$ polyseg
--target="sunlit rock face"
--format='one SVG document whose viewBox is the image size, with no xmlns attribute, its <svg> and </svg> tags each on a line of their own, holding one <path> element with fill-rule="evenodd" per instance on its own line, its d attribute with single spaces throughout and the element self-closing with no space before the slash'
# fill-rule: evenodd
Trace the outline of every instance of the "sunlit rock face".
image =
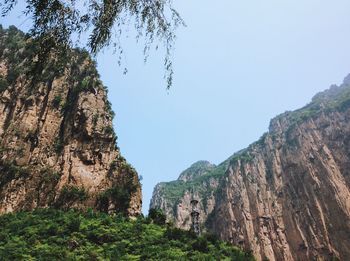
<svg viewBox="0 0 350 261">
<path fill-rule="evenodd" d="M 230 158 L 225 166 L 225 170 L 215 178 L 217 186 L 207 199 L 205 194 L 201 193 L 201 201 L 214 198 L 209 215 L 202 214 L 202 222 L 205 227 L 222 238 L 245 249 L 251 249 L 259 261 L 267 258 L 271 260 L 328 260 L 334 257 L 350 261 L 350 118 L 350 95 L 349 76 L 341 86 L 333 86 L 327 91 L 317 94 L 310 104 L 299 110 L 282 114 L 271 121 L 269 131 L 261 139 Z M 176 205 L 165 204 L 169 202 L 189 201 L 186 190 L 182 193 L 171 193 L 176 186 L 171 183 L 162 183 L 155 191 L 155 195 L 160 194 L 163 186 L 164 196 L 161 200 L 155 196 L 152 201 L 154 206 L 160 207 L 175 220 L 177 225 L 188 228 L 188 223 L 182 226 L 181 220 L 185 213 L 178 218 Z M 177 200 L 166 196 L 181 195 Z"/>
<path fill-rule="evenodd" d="M 124 212 L 132 216 L 141 214 L 141 188 L 137 173 L 122 157 L 116 143 L 117 137 L 114 132 L 112 124 L 113 113 L 107 98 L 107 91 L 100 80 L 94 63 L 85 51 L 72 50 L 69 59 L 63 62 L 53 55 L 49 57 L 44 69 L 37 75 L 30 73 L 29 66 L 35 66 L 35 59 L 30 60 L 32 49 L 30 39 L 26 40 L 24 34 L 12 27 L 8 30 L 0 29 L 0 213 L 44 207 L 76 208 L 83 209 L 91 208 L 109 212 Z"/>
<path fill-rule="evenodd" d="M 192 209 L 191 202 L 193 197 L 201 199 L 199 202 L 198 208 L 201 214 L 200 217 L 200 221 L 203 227 L 209 215 L 213 210 L 215 205 L 215 192 L 218 186 L 218 177 L 222 174 L 224 167 L 229 162 L 225 162 L 217 166 L 206 161 L 198 161 L 182 172 L 177 181 L 158 183 L 154 189 L 150 205 L 150 208 L 160 208 L 166 215 L 168 221 L 173 222 L 175 226 L 185 229 L 190 229 L 192 222 L 190 214 Z"/>
</svg>

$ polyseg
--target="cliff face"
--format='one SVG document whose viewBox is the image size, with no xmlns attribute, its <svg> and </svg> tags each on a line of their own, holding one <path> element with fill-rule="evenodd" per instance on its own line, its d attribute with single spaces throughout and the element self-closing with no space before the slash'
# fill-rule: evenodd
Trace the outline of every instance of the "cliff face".
<svg viewBox="0 0 350 261">
<path fill-rule="evenodd" d="M 246 249 L 251 249 L 259 260 L 266 258 L 270 260 L 327 260 L 333 257 L 338 257 L 342 260 L 350 260 L 350 99 L 350 86 L 347 78 L 340 87 L 333 86 L 328 90 L 315 96 L 310 104 L 299 110 L 282 114 L 271 121 L 269 132 L 258 141 L 231 158 L 226 170 L 218 178 L 218 186 L 215 192 L 215 208 L 205 220 L 206 227 L 222 238 Z"/>
<path fill-rule="evenodd" d="M 213 170 L 216 166 L 207 161 L 199 161 L 191 165 L 191 167 L 190 167 L 181 173 L 178 179 L 180 181 L 184 181 L 186 182 L 193 181 L 193 180 L 205 175 L 209 172 Z"/>
<path fill-rule="evenodd" d="M 141 188 L 136 171 L 125 161 L 116 145 L 116 137 L 112 124 L 113 113 L 107 97 L 107 91 L 99 79 L 94 63 L 85 51 L 73 50 L 66 56 L 70 59 L 58 59 L 52 54 L 45 63 L 45 67 L 38 70 L 35 54 L 36 44 L 30 39 L 26 39 L 25 35 L 12 26 L 7 30 L 0 29 L 0 189 L 0 213 L 51 206 L 63 208 L 93 208 L 108 212 L 125 212 L 130 215 L 138 215 L 141 211 Z"/>
<path fill-rule="evenodd" d="M 190 219 L 191 205 L 190 203 L 193 196 L 200 199 L 199 206 L 201 214 L 200 221 L 205 229 L 204 224 L 214 208 L 215 204 L 215 195 L 219 183 L 219 179 L 223 174 L 228 165 L 229 161 L 228 160 L 216 166 L 206 161 L 198 161 L 180 174 L 178 180 L 170 182 L 165 182 L 157 184 L 154 190 L 150 205 L 150 208 L 161 208 L 165 214 L 168 220 L 173 222 L 178 227 L 185 229 L 190 229 L 191 225 L 191 217 Z"/>
</svg>

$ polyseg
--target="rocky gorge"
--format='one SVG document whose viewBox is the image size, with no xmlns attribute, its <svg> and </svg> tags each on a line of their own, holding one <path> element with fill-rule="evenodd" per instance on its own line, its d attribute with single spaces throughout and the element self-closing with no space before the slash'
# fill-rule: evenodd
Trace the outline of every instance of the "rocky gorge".
<svg viewBox="0 0 350 261">
<path fill-rule="evenodd" d="M 254 261 L 252 253 L 245 252 L 208 234 L 198 237 L 188 231 L 181 230 L 165 222 L 165 216 L 158 212 L 150 212 L 146 218 L 141 214 L 142 200 L 140 177 L 136 171 L 121 154 L 117 142 L 117 136 L 113 127 L 114 114 L 107 96 L 108 88 L 103 85 L 96 68 L 96 63 L 86 50 L 77 48 L 60 50 L 54 49 L 47 50 L 35 40 L 13 26 L 4 29 L 0 27 L 0 260 L 207 260 L 212 259 L 221 260 Z"/>
<path fill-rule="evenodd" d="M 199 198 L 200 222 L 204 231 L 208 231 L 254 255 L 259 260 L 350 260 L 350 228 L 350 76 L 340 86 L 336 86 L 316 95 L 309 104 L 299 110 L 284 113 L 271 120 L 268 132 L 247 148 L 235 153 L 217 166 L 206 161 L 198 161 L 181 173 L 177 181 L 159 183 L 155 188 L 150 207 L 161 209 L 175 226 L 187 230 L 191 227 L 191 198 Z M 53 52 L 48 55 L 46 61 L 38 61 L 36 42 L 14 27 L 0 30 L 0 214 L 47 208 L 67 210 L 74 209 L 126 215 L 130 217 L 140 216 L 142 201 L 140 180 L 136 170 L 121 156 L 112 122 L 114 114 L 107 96 L 107 89 L 100 80 L 95 62 L 86 51 L 78 49 L 68 51 L 67 56 L 59 57 Z M 159 234 L 167 232 L 169 241 L 177 236 L 178 230 L 160 228 Z M 105 239 L 101 231 L 101 241 L 96 241 L 97 246 Z M 194 239 L 195 243 L 200 245 L 202 238 Z M 145 226 L 153 221 L 145 220 Z M 242 258 L 249 256 L 239 252 Z"/>
<path fill-rule="evenodd" d="M 340 86 L 334 85 L 329 89 L 316 95 L 309 104 L 299 110 L 284 113 L 271 120 L 268 132 L 247 148 L 234 154 L 222 163 L 216 166 L 204 161 L 196 163 L 186 170 L 186 179 L 180 178 L 176 181 L 160 183 L 155 187 L 150 207 L 162 209 L 169 219 L 173 221 L 179 228 L 189 229 L 191 224 L 190 213 L 191 209 L 190 201 L 193 196 L 199 198 L 200 219 L 203 229 L 211 231 L 223 239 L 246 250 L 252 250 L 257 260 L 331 260 L 337 258 L 341 260 L 350 260 L 350 99 L 350 77 L 348 76 Z"/>
</svg>

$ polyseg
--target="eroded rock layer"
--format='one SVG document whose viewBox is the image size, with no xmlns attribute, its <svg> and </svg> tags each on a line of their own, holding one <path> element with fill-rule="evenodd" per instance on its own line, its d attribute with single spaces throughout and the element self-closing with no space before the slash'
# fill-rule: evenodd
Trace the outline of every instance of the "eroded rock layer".
<svg viewBox="0 0 350 261">
<path fill-rule="evenodd" d="M 299 110 L 282 114 L 271 121 L 269 131 L 260 140 L 230 159 L 227 168 L 218 179 L 218 186 L 215 192 L 215 207 L 203 222 L 207 228 L 224 239 L 242 247 L 253 251 L 258 260 L 268 259 L 273 260 L 329 260 L 335 257 L 350 261 L 350 86 L 347 78 L 341 86 L 333 86 L 328 90 L 315 96 L 310 104 Z"/>
<path fill-rule="evenodd" d="M 138 215 L 141 210 L 141 188 L 137 173 L 120 154 L 112 124 L 113 113 L 107 97 L 107 89 L 102 85 L 94 63 L 85 51 L 73 50 L 68 53 L 66 58 L 57 57 L 52 53 L 46 60 L 43 68 L 38 68 L 35 53 L 36 43 L 12 26 L 7 30 L 0 29 L 0 213 L 51 206 L 63 208 L 91 208 L 109 212 L 125 212 L 130 215 Z"/>
</svg>

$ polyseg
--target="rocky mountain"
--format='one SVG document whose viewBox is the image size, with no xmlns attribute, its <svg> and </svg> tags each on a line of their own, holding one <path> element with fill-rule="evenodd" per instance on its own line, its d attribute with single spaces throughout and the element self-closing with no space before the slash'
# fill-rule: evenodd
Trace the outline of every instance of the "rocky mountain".
<svg viewBox="0 0 350 261">
<path fill-rule="evenodd" d="M 198 161 L 190 166 L 190 167 L 181 173 L 178 179 L 180 181 L 184 181 L 186 182 L 191 181 L 197 178 L 206 174 L 210 171 L 214 169 L 216 166 L 207 161 Z"/>
<path fill-rule="evenodd" d="M 165 214 L 168 220 L 174 222 L 177 227 L 185 229 L 190 229 L 191 225 L 191 220 L 190 216 L 191 208 L 190 202 L 193 196 L 194 197 L 202 199 L 199 203 L 199 208 L 201 212 L 200 220 L 203 225 L 207 219 L 209 214 L 213 211 L 215 204 L 215 194 L 219 183 L 219 179 L 223 174 L 229 163 L 229 159 L 217 166 L 206 161 L 199 161 L 193 164 L 187 169 L 180 174 L 178 180 L 170 182 L 164 182 L 157 184 L 154 190 L 150 205 L 150 208 L 161 208 Z"/>
<path fill-rule="evenodd" d="M 216 166 L 207 161 L 198 161 L 190 166 L 190 167 L 181 173 L 177 181 L 169 183 L 161 183 L 157 185 L 154 191 L 151 203 L 151 208 L 159 208 L 159 205 L 166 213 L 167 219 L 175 222 L 177 227 L 188 229 L 190 229 L 191 221 L 188 214 L 191 208 L 190 203 L 192 196 L 192 192 L 196 186 L 196 195 L 203 197 L 202 193 L 205 193 L 205 206 L 201 205 L 201 208 L 205 214 L 201 216 L 202 222 L 212 210 L 213 191 L 217 188 L 217 182 L 213 179 L 207 179 L 208 174 L 215 170 Z M 203 189 L 198 189 L 198 180 L 200 180 L 203 179 L 204 183 L 200 187 Z M 183 199 L 179 198 L 183 197 Z"/>
<path fill-rule="evenodd" d="M 84 50 L 69 50 L 62 58 L 51 52 L 44 63 L 38 61 L 36 43 L 14 27 L 5 30 L 0 27 L 0 199 L 0 214 L 20 210 L 29 210 L 40 207 L 77 208 L 81 209 L 92 208 L 107 212 L 123 212 L 133 216 L 141 213 L 141 188 L 137 173 L 121 155 L 116 143 L 117 138 L 112 127 L 113 112 L 107 97 L 107 90 L 100 80 L 94 62 Z"/>
<path fill-rule="evenodd" d="M 272 120 L 268 132 L 247 148 L 234 155 L 214 169 L 199 177 L 187 182 L 181 180 L 157 184 L 150 207 L 161 208 L 176 225 L 187 229 L 189 225 L 189 201 L 192 197 L 190 188 L 196 183 L 195 190 L 200 199 L 202 225 L 222 238 L 243 248 L 252 250 L 258 260 L 330 260 L 336 258 L 343 260 L 350 260 L 350 88 L 350 75 L 341 86 L 333 86 L 329 89 L 316 95 L 308 105 L 296 111 L 283 113 Z"/>
</svg>

